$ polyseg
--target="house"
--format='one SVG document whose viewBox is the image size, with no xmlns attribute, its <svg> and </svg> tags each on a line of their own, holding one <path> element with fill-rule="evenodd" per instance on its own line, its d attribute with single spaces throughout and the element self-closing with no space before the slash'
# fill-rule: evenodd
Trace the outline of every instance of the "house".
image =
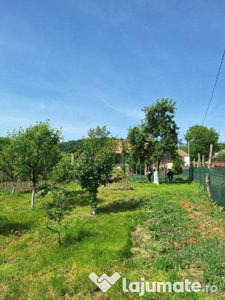
<svg viewBox="0 0 225 300">
<path fill-rule="evenodd" d="M 122 140 L 118 140 L 116 144 L 116 150 L 115 148 L 116 156 L 116 162 L 118 167 L 121 167 L 122 161 L 121 155 L 123 150 L 123 147 L 122 145 L 123 143 L 126 149 L 126 152 L 129 152 L 131 148 L 128 141 L 126 140 L 120 141 Z M 168 154 L 161 158 L 160 164 L 160 168 L 163 168 L 164 170 L 164 166 L 166 169 L 170 169 L 172 168 L 172 164 L 169 152 Z M 184 160 L 184 166 L 189 166 L 190 164 L 190 159 L 189 154 L 188 154 L 182 150 L 178 150 L 178 153 L 181 155 Z M 146 172 L 151 169 L 152 169 L 152 166 L 149 161 L 148 163 L 146 163 L 144 167 L 144 171 Z"/>
<path fill-rule="evenodd" d="M 190 159 L 189 154 L 188 154 L 184 151 L 180 149 L 178 151 L 179 155 L 180 154 L 184 160 L 184 166 L 190 166 Z"/>
<path fill-rule="evenodd" d="M 119 140 L 117 141 L 116 142 L 115 148 L 116 158 L 116 163 L 118 167 L 121 167 L 122 163 L 122 153 L 123 151 L 128 152 L 129 152 L 131 148 L 128 141 L 126 140 Z"/>
<path fill-rule="evenodd" d="M 225 153 L 225 149 L 222 150 L 214 155 L 212 159 L 212 162 L 211 167 L 213 168 L 224 169 L 225 167 L 225 161 L 218 161 L 217 158 L 219 154 Z"/>
</svg>

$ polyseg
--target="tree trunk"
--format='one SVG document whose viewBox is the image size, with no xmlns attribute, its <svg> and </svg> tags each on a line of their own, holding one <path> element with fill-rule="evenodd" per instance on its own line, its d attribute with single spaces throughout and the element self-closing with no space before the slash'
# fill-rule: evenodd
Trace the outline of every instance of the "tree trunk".
<svg viewBox="0 0 225 300">
<path fill-rule="evenodd" d="M 157 161 L 156 171 L 155 169 L 154 174 L 154 184 L 160 185 L 159 184 L 159 169 L 160 161 Z"/>
<path fill-rule="evenodd" d="M 201 156 L 199 152 L 198 154 L 198 158 L 197 167 L 200 168 L 201 166 Z"/>
<path fill-rule="evenodd" d="M 96 215 L 97 205 L 97 192 L 90 192 L 90 199 L 91 197 L 90 203 L 91 201 L 92 214 L 93 216 Z"/>
<path fill-rule="evenodd" d="M 167 176 L 166 173 L 167 175 L 166 170 L 166 165 L 164 160 L 164 180 L 165 184 L 167 180 Z M 167 167 L 168 165 L 168 159 L 167 161 Z"/>
<path fill-rule="evenodd" d="M 140 166 L 140 180 L 143 181 L 142 174 L 142 166 Z"/>
<path fill-rule="evenodd" d="M 16 193 L 15 192 L 16 186 L 16 181 L 13 181 L 13 183 L 12 194 Z"/>
<path fill-rule="evenodd" d="M 160 185 L 159 184 L 159 171 L 154 171 L 154 184 Z"/>
<path fill-rule="evenodd" d="M 35 201 L 35 187 L 33 187 L 32 191 L 31 204 L 31 209 L 34 209 Z"/>
</svg>

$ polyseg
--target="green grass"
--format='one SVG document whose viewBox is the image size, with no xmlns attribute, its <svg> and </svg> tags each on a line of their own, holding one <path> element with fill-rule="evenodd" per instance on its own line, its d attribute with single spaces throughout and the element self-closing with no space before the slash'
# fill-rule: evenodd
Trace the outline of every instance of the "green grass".
<svg viewBox="0 0 225 300">
<path fill-rule="evenodd" d="M 44 201 L 51 201 L 51 197 L 37 198 L 35 211 L 30 209 L 30 193 L 24 192 L 17 192 L 13 195 L 6 191 L 0 192 L 0 299 L 30 299 L 34 300 L 65 299 L 139 299 L 138 293 L 122 293 L 122 278 L 106 293 L 101 292 L 98 287 L 87 277 L 93 271 L 99 276 L 105 273 L 110 276 L 117 271 L 128 282 L 145 280 L 150 282 L 159 281 L 169 281 L 173 282 L 185 280 L 198 281 L 203 285 L 209 284 L 218 286 L 220 292 L 214 293 L 146 293 L 141 299 L 224 299 L 225 293 L 225 253 L 224 249 L 225 235 L 225 227 L 224 214 L 218 206 L 206 198 L 205 191 L 196 183 L 190 183 L 177 175 L 173 184 L 163 183 L 158 186 L 144 182 L 132 182 L 133 190 L 121 191 L 108 190 L 100 189 L 98 207 L 98 217 L 91 217 L 88 194 L 76 184 L 68 185 L 67 190 L 71 196 L 71 211 L 64 221 L 66 227 L 63 231 L 63 244 L 59 247 L 57 243 L 57 236 L 48 231 L 46 227 L 47 220 L 43 206 Z"/>
</svg>

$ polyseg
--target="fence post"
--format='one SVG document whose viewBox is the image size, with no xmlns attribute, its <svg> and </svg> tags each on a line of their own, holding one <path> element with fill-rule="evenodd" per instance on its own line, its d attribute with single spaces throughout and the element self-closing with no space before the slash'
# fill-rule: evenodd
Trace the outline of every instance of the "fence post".
<svg viewBox="0 0 225 300">
<path fill-rule="evenodd" d="M 197 168 L 200 168 L 201 166 L 201 157 L 200 153 L 198 153 L 198 157 Z"/>
<path fill-rule="evenodd" d="M 210 169 L 211 168 L 212 154 L 213 148 L 213 144 L 210 144 L 210 150 L 209 157 L 208 168 Z"/>
<path fill-rule="evenodd" d="M 193 163 L 193 167 L 196 167 L 196 163 L 194 158 Z"/>
<path fill-rule="evenodd" d="M 202 166 L 205 167 L 205 155 L 202 155 Z"/>
<path fill-rule="evenodd" d="M 209 175 L 210 174 L 206 173 L 205 180 L 206 188 L 207 190 L 208 198 L 211 199 L 210 182 L 209 179 Z"/>
</svg>

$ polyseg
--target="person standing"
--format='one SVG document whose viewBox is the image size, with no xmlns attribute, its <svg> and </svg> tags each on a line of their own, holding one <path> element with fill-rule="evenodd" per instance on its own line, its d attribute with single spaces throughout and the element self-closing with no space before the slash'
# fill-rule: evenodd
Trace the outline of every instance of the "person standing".
<svg viewBox="0 0 225 300">
<path fill-rule="evenodd" d="M 144 174 L 147 175 L 147 179 L 150 183 L 151 181 L 151 177 L 153 173 L 152 171 L 149 171 Z"/>
<path fill-rule="evenodd" d="M 169 181 L 170 182 L 174 181 L 173 180 L 173 176 L 174 174 L 172 170 L 170 168 L 169 171 L 167 174 Z"/>
</svg>

